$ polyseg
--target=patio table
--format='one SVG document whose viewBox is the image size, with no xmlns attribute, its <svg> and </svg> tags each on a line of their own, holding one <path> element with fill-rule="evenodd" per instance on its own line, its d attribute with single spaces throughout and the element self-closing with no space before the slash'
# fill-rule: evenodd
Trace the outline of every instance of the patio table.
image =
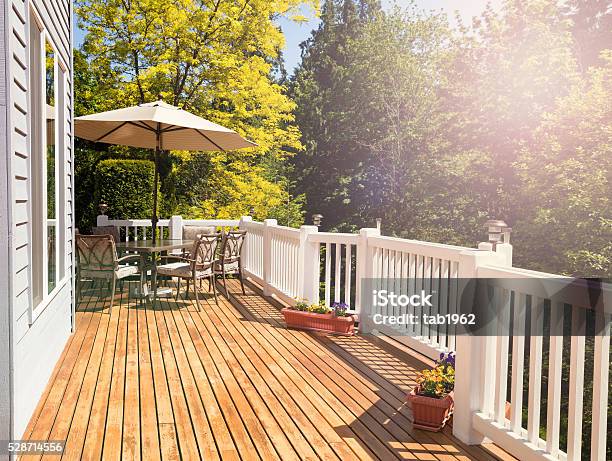
<svg viewBox="0 0 612 461">
<path fill-rule="evenodd" d="M 152 264 L 151 269 L 152 289 L 153 301 L 161 294 L 164 295 L 171 293 L 171 288 L 160 292 L 157 286 L 157 254 L 175 250 L 180 250 L 193 247 L 193 240 L 173 239 L 162 239 L 155 242 L 152 240 L 141 240 L 122 242 L 116 244 L 117 249 L 123 252 L 129 252 L 141 254 L 141 272 L 146 278 L 146 271 L 145 256 L 151 255 Z M 141 295 L 146 298 L 152 294 L 147 291 L 147 285 L 145 282 L 144 287 L 145 292 Z"/>
</svg>

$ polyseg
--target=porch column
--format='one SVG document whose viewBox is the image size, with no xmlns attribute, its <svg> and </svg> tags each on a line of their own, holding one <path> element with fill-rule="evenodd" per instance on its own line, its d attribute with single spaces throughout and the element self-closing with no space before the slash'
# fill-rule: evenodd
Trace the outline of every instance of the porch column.
<svg viewBox="0 0 612 461">
<path fill-rule="evenodd" d="M 454 399 L 455 405 L 453 420 L 453 435 L 465 443 L 472 445 L 482 443 L 486 438 L 473 427 L 473 415 L 478 412 L 491 407 L 494 399 L 494 389 L 495 375 L 497 371 L 495 349 L 496 338 L 492 336 L 482 336 L 456 335 L 456 355 Z M 478 267 L 485 265 L 493 265 L 502 266 L 505 260 L 502 255 L 492 250 L 491 243 L 484 242 L 478 245 L 478 250 L 466 250 L 460 254 L 459 263 L 459 294 L 464 290 L 469 280 L 478 277 Z"/>
</svg>

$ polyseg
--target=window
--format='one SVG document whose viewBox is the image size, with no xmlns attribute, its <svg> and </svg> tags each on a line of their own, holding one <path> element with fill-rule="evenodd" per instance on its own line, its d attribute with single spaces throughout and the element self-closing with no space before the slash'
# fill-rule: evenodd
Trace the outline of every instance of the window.
<svg viewBox="0 0 612 461">
<path fill-rule="evenodd" d="M 30 18 L 29 67 L 30 105 L 30 157 L 31 181 L 30 220 L 32 257 L 31 266 L 33 307 L 35 311 L 54 292 L 66 275 L 64 252 L 65 246 L 64 186 L 65 158 L 64 120 L 66 111 L 64 106 L 65 80 L 65 72 L 59 61 L 56 51 L 40 22 L 33 11 Z"/>
</svg>

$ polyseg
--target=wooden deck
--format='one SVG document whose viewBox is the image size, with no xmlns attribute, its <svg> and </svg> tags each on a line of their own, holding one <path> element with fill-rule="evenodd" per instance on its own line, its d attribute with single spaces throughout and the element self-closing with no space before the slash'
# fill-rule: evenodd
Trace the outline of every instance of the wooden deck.
<svg viewBox="0 0 612 461">
<path fill-rule="evenodd" d="M 451 435 L 450 427 L 438 434 L 411 429 L 403 399 L 407 390 L 414 384 L 415 372 L 425 365 L 374 338 L 329 336 L 285 329 L 278 308 L 259 295 L 254 286 L 243 297 L 236 282 L 229 283 L 235 296 L 232 303 L 220 296 L 218 306 L 207 296 L 199 313 L 193 299 L 165 300 L 155 309 L 140 304 L 125 290 L 110 314 L 100 291 L 86 290 L 77 317 L 77 327 L 58 364 L 23 438 L 34 440 L 68 440 L 63 459 L 155 460 L 272 459 L 377 459 L 464 460 L 511 459 L 493 444 L 467 448 Z"/>
</svg>

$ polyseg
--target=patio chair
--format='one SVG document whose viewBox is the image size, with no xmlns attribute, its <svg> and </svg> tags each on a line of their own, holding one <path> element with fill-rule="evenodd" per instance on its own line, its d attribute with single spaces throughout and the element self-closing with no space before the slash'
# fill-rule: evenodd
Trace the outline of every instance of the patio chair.
<svg viewBox="0 0 612 461">
<path fill-rule="evenodd" d="M 215 303 L 218 304 L 216 289 L 214 281 L 214 267 L 218 243 L 219 239 L 217 234 L 211 235 L 203 235 L 194 241 L 194 244 L 190 254 L 192 257 L 188 258 L 177 255 L 170 255 L 161 257 L 162 261 L 176 261 L 162 264 L 157 267 L 157 275 L 175 278 L 178 278 L 176 300 L 180 292 L 180 279 L 187 279 L 187 293 L 189 290 L 189 283 L 192 279 L 198 311 L 201 307 L 196 282 L 203 279 L 209 279 L 209 287 L 212 287 Z"/>
<path fill-rule="evenodd" d="M 228 298 L 230 297 L 226 281 L 226 275 L 238 275 L 240 281 L 243 294 L 246 294 L 243 281 L 241 256 L 245 237 L 246 237 L 246 231 L 230 231 L 223 234 L 222 239 L 220 255 L 215 267 L 215 273 L 222 276 L 225 291 Z"/>
<path fill-rule="evenodd" d="M 195 242 L 197 240 L 203 235 L 212 235 L 217 233 L 215 226 L 191 226 L 183 226 L 182 233 L 183 240 L 191 240 Z M 185 258 L 192 259 L 189 248 L 182 251 L 182 256 Z"/>
<path fill-rule="evenodd" d="M 194 241 L 203 235 L 211 235 L 216 233 L 216 228 L 213 226 L 183 226 L 182 234 L 184 240 L 194 240 Z"/>
<path fill-rule="evenodd" d="M 77 257 L 77 264 L 76 268 L 77 282 L 77 300 L 80 299 L 82 281 L 82 278 L 104 280 L 111 282 L 111 299 L 110 310 L 113 306 L 117 279 L 122 280 L 128 277 L 136 275 L 140 273 L 139 266 L 126 264 L 130 262 L 140 262 L 140 255 L 130 255 L 119 258 L 115 245 L 115 241 L 113 235 L 76 235 Z M 140 282 L 141 293 L 142 291 L 143 281 L 141 273 Z"/>
</svg>

